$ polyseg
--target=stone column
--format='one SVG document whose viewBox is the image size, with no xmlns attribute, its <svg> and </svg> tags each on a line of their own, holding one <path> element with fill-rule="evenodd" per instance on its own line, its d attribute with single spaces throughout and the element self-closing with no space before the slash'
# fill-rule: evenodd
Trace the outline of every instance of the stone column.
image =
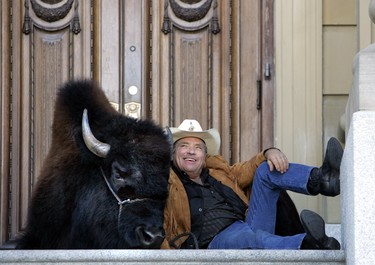
<svg viewBox="0 0 375 265">
<path fill-rule="evenodd" d="M 353 84 L 350 94 L 346 112 L 347 122 L 347 131 L 345 151 L 341 168 L 342 173 L 341 178 L 342 227 L 343 245 L 346 255 L 346 264 L 366 264 L 370 265 L 375 264 L 375 149 L 375 43 L 368 47 L 357 54 L 353 66 L 354 73 Z M 372 0 L 369 7 L 371 20 L 375 23 L 375 0 Z"/>
</svg>

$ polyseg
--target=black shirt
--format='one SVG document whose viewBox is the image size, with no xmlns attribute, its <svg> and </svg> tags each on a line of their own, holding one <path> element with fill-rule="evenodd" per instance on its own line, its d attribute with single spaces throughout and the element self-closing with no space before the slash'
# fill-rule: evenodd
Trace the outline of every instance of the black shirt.
<svg viewBox="0 0 375 265">
<path fill-rule="evenodd" d="M 245 212 L 248 206 L 228 187 L 219 182 L 209 175 L 208 170 L 206 169 L 202 171 L 201 178 L 203 185 L 198 184 L 192 181 L 186 173 L 179 170 L 173 166 L 174 170 L 180 178 L 184 186 L 188 196 L 191 216 L 191 231 L 197 239 L 199 244 L 199 248 L 206 248 L 215 235 L 237 220 L 245 218 Z M 194 248 L 194 241 L 191 236 L 183 247 L 188 248 Z"/>
</svg>

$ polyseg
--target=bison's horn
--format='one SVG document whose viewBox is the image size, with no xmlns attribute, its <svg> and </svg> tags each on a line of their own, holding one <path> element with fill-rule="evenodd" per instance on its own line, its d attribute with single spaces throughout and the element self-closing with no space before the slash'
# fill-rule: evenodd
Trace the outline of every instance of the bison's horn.
<svg viewBox="0 0 375 265">
<path fill-rule="evenodd" d="M 84 141 L 87 147 L 91 152 L 100 157 L 105 158 L 107 155 L 111 147 L 109 144 L 101 142 L 97 139 L 95 137 L 92 133 L 88 120 L 87 109 L 84 109 L 82 120 L 82 132 Z"/>
</svg>

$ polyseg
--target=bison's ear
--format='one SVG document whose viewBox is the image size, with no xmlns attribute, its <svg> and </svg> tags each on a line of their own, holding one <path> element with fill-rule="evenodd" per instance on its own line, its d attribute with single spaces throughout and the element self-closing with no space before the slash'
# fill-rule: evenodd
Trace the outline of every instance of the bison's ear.
<svg viewBox="0 0 375 265">
<path fill-rule="evenodd" d="M 171 154 L 173 154 L 173 138 L 172 133 L 169 127 L 167 125 L 164 129 L 164 133 L 166 136 L 167 140 L 170 145 Z M 172 161 L 172 156 L 171 159 Z"/>
</svg>

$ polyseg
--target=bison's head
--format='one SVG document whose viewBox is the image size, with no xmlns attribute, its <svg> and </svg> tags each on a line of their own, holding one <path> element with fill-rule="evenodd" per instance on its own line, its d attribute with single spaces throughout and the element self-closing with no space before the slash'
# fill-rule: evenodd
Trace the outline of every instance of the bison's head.
<svg viewBox="0 0 375 265">
<path fill-rule="evenodd" d="M 100 169 L 103 176 L 103 181 L 106 181 L 109 190 L 116 199 L 119 206 L 118 221 L 118 228 L 124 239 L 125 247 L 134 248 L 159 248 L 164 238 L 163 221 L 164 204 L 167 194 L 167 177 L 169 173 L 169 145 L 161 129 L 145 121 L 139 121 L 121 116 L 114 117 L 112 121 L 114 126 L 111 130 L 111 143 L 103 142 L 97 139 L 92 132 L 88 120 L 87 110 L 85 108 L 82 119 L 82 133 L 85 144 L 92 153 L 104 160 Z M 107 123 L 107 127 L 112 125 Z"/>
<path fill-rule="evenodd" d="M 169 165 L 170 151 L 168 141 L 162 130 L 148 121 L 141 121 L 119 115 L 113 118 L 101 131 L 110 130 L 111 136 L 107 138 L 111 143 L 98 140 L 94 135 L 90 127 L 87 111 L 85 108 L 82 119 L 82 134 L 86 147 L 96 156 L 101 158 L 100 169 L 103 179 L 106 183 L 116 202 L 119 206 L 117 227 L 124 244 L 122 247 L 131 248 L 159 248 L 164 238 L 163 223 L 163 215 L 164 205 L 167 195 L 167 182 L 169 174 Z"/>
</svg>

